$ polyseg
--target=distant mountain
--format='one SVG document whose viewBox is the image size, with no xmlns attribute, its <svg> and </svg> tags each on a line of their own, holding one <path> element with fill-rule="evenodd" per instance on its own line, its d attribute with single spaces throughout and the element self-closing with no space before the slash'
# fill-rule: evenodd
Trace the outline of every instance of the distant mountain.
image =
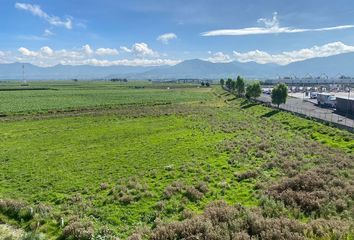
<svg viewBox="0 0 354 240">
<path fill-rule="evenodd" d="M 252 63 L 229 62 L 231 63 L 214 63 L 207 61 L 205 61 L 198 59 L 184 61 L 176 65 L 165 68 L 158 69 L 154 69 L 140 74 L 135 74 L 135 78 L 167 79 L 180 78 L 208 78 L 233 77 L 237 75 L 241 75 L 251 77 L 255 77 L 258 75 L 263 75 L 267 72 L 271 72 L 275 69 L 277 65 L 269 64 L 263 65 L 251 62 Z"/>
<path fill-rule="evenodd" d="M 105 67 L 85 65 L 71 66 L 73 65 L 58 65 L 51 67 L 40 67 L 30 64 L 24 64 L 25 74 L 26 79 L 31 80 L 56 80 L 75 79 L 73 78 L 82 79 L 101 79 L 107 77 L 111 75 L 115 77 L 123 77 L 127 75 L 132 73 L 136 74 L 142 72 L 148 71 L 152 69 L 152 67 L 145 67 L 123 66 L 113 66 Z M 22 63 L 12 63 L 10 64 L 0 64 L 0 79 L 6 80 L 10 80 L 15 79 L 15 80 L 22 79 Z"/>
<path fill-rule="evenodd" d="M 275 64 L 260 64 L 253 62 L 241 63 L 236 61 L 228 63 L 213 63 L 197 59 L 184 61 L 176 65 L 161 69 L 155 69 L 145 72 L 133 75 L 136 78 L 167 79 L 165 78 L 216 78 L 235 77 L 235 75 L 241 75 L 250 78 L 276 78 L 279 76 L 292 76 L 294 75 L 300 78 L 304 77 L 309 74 L 315 77 L 324 74 L 334 77 L 339 74 L 350 76 L 354 76 L 354 53 L 348 53 L 327 57 L 315 58 L 293 63 L 283 66 Z"/>
<path fill-rule="evenodd" d="M 84 65 L 78 66 L 60 65 L 44 68 L 25 63 L 25 75 L 26 79 L 50 80 L 73 79 L 93 79 L 114 78 L 118 77 L 132 79 L 170 79 L 187 78 L 214 79 L 232 77 L 240 75 L 250 78 L 276 78 L 278 75 L 283 76 L 289 76 L 294 75 L 298 77 L 303 77 L 308 74 L 314 76 L 318 76 L 324 73 L 330 76 L 335 76 L 338 74 L 342 74 L 350 76 L 354 76 L 354 53 L 349 53 L 321 58 L 315 58 L 289 64 L 284 66 L 273 64 L 259 64 L 254 62 L 242 63 L 237 61 L 228 63 L 214 63 L 198 59 L 187 60 L 173 66 L 147 67 L 121 66 L 116 66 L 104 67 Z M 17 79 L 22 79 L 22 63 L 13 63 L 11 64 L 0 64 L 0 79 L 6 80 Z"/>
<path fill-rule="evenodd" d="M 285 66 L 281 67 L 281 74 L 286 75 L 294 74 L 302 77 L 307 74 L 310 74 L 314 76 L 318 76 L 323 73 L 333 77 L 337 75 L 337 74 L 341 74 L 354 77 L 354 53 L 345 53 L 347 54 L 334 55 L 334 56 L 318 58 L 314 58 L 303 61 L 297 62 L 292 63 Z"/>
</svg>

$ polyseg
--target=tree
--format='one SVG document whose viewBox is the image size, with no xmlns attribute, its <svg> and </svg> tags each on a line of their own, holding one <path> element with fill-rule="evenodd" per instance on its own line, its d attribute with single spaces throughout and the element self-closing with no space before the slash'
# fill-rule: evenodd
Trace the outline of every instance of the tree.
<svg viewBox="0 0 354 240">
<path fill-rule="evenodd" d="M 232 80 L 231 84 L 231 88 L 232 92 L 235 92 L 236 88 L 236 81 Z"/>
<path fill-rule="evenodd" d="M 205 84 L 202 80 L 201 85 L 202 87 L 206 85 Z"/>
<path fill-rule="evenodd" d="M 279 106 L 281 104 L 285 104 L 288 94 L 288 90 L 287 86 L 283 83 L 281 83 L 279 84 L 273 88 L 271 95 L 272 103 L 277 105 L 279 109 Z"/>
<path fill-rule="evenodd" d="M 225 80 L 224 79 L 220 79 L 220 83 L 221 87 L 223 87 L 225 83 Z"/>
<path fill-rule="evenodd" d="M 260 83 L 256 82 L 258 83 L 254 83 L 247 86 L 246 91 L 246 96 L 248 99 L 252 98 L 256 98 L 260 96 L 262 91 L 261 92 L 261 88 Z"/>
<path fill-rule="evenodd" d="M 231 90 L 232 80 L 231 78 L 228 78 L 226 82 L 226 87 L 230 90 Z"/>
<path fill-rule="evenodd" d="M 236 90 L 239 97 L 243 96 L 242 95 L 245 91 L 245 83 L 243 79 L 244 78 L 242 78 L 239 76 L 238 75 L 236 82 Z"/>
<path fill-rule="evenodd" d="M 207 86 L 205 87 L 210 87 L 210 83 L 208 82 L 207 81 L 205 85 Z"/>
</svg>

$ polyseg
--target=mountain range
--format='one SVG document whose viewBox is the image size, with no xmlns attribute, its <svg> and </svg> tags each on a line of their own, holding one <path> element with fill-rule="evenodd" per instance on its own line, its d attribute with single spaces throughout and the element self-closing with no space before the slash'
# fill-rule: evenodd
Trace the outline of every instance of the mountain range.
<svg viewBox="0 0 354 240">
<path fill-rule="evenodd" d="M 66 65 L 58 65 L 51 67 L 39 67 L 28 63 L 24 64 L 25 76 L 26 80 L 54 80 L 77 79 L 99 79 L 116 78 L 139 79 L 179 79 L 184 78 L 215 79 L 233 77 L 241 75 L 247 78 L 255 78 L 259 79 L 276 78 L 279 76 L 296 76 L 300 78 L 310 74 L 312 76 L 317 76 L 325 74 L 331 77 L 335 77 L 339 74 L 349 76 L 354 76 L 354 53 L 347 53 L 328 57 L 314 58 L 298 62 L 291 63 L 287 65 L 267 64 L 259 64 L 255 62 L 242 63 L 237 61 L 226 63 L 214 63 L 198 59 L 186 60 L 173 66 L 146 67 L 130 66 L 111 66 L 105 67 L 85 65 L 76 66 Z M 0 80 L 22 80 L 22 63 L 12 63 L 10 64 L 0 64 Z"/>
</svg>

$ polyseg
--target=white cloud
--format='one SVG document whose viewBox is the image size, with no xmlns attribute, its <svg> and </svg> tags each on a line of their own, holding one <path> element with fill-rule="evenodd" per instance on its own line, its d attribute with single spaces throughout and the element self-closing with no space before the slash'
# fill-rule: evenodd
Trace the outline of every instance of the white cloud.
<svg viewBox="0 0 354 240">
<path fill-rule="evenodd" d="M 37 52 L 31 51 L 29 49 L 22 47 L 21 47 L 17 50 L 24 56 L 31 57 L 35 57 L 39 55 Z"/>
<path fill-rule="evenodd" d="M 79 48 L 68 50 L 66 49 L 54 50 L 48 46 L 41 47 L 38 51 L 35 51 L 22 47 L 18 49 L 18 54 L 13 54 L 9 52 L 0 52 L 0 63 L 9 63 L 17 61 L 31 63 L 35 65 L 44 67 L 53 66 L 58 64 L 73 65 L 83 65 L 85 64 L 97 66 L 116 66 L 120 65 L 131 66 L 151 66 L 174 65 L 180 62 L 180 60 L 169 59 L 160 57 L 161 58 L 152 58 L 148 59 L 144 57 L 144 53 L 151 54 L 148 47 L 143 44 L 141 49 L 137 46 L 132 48 L 132 52 L 137 55 L 142 55 L 131 59 L 104 59 L 104 56 L 111 56 L 119 54 L 118 50 L 113 48 L 101 48 L 93 49 L 87 44 Z"/>
<path fill-rule="evenodd" d="M 54 34 L 51 30 L 47 29 L 45 29 L 43 35 L 43 36 L 47 37 L 55 35 Z"/>
<path fill-rule="evenodd" d="M 260 23 L 264 24 L 266 28 L 277 28 L 279 27 L 279 23 L 278 18 L 277 19 L 278 14 L 279 13 L 275 12 L 274 11 L 272 19 L 262 18 L 260 18 L 256 21 L 259 23 Z"/>
<path fill-rule="evenodd" d="M 119 53 L 117 49 L 105 48 L 98 48 L 95 53 L 100 56 L 118 55 Z"/>
<path fill-rule="evenodd" d="M 236 51 L 233 52 L 233 56 L 235 60 L 242 62 L 250 62 L 252 61 L 263 64 L 268 63 L 274 63 L 282 65 L 285 65 L 290 63 L 318 57 L 327 57 L 331 56 L 345 53 L 354 52 L 354 46 L 346 45 L 341 42 L 334 42 L 330 43 L 320 46 L 314 46 L 314 47 L 291 51 L 287 51 L 277 54 L 271 54 L 264 51 L 257 50 L 251 51 L 244 53 L 240 53 Z"/>
<path fill-rule="evenodd" d="M 40 54 L 41 52 L 42 56 L 53 56 L 54 52 L 53 51 L 50 47 L 46 46 L 42 47 L 40 50 Z"/>
<path fill-rule="evenodd" d="M 220 62 L 222 63 L 231 62 L 232 60 L 229 55 L 225 54 L 222 52 L 217 52 L 213 54 L 212 53 L 211 51 L 208 51 L 209 54 L 211 54 L 213 55 L 205 60 L 216 63 L 220 63 Z"/>
<path fill-rule="evenodd" d="M 147 44 L 142 42 L 143 43 L 137 43 L 133 44 L 131 48 L 128 48 L 124 46 L 120 47 L 122 50 L 128 53 L 132 53 L 137 56 L 142 57 L 159 57 L 159 54 L 151 49 Z"/>
<path fill-rule="evenodd" d="M 157 53 L 156 53 L 151 49 L 149 47 L 146 43 L 136 43 L 131 47 L 132 52 L 139 56 L 147 56 L 154 57 L 158 55 Z"/>
<path fill-rule="evenodd" d="M 0 52 L 0 57 L 4 57 L 5 55 L 5 53 L 1 51 Z"/>
<path fill-rule="evenodd" d="M 163 34 L 159 36 L 158 36 L 157 40 L 163 43 L 164 44 L 168 44 L 170 40 L 177 39 L 177 35 L 174 33 L 167 33 Z"/>
<path fill-rule="evenodd" d="M 290 33 L 313 32 L 329 31 L 354 28 L 354 25 L 343 25 L 332 27 L 316 28 L 310 29 L 302 28 L 280 27 L 279 21 L 277 17 L 277 13 L 275 12 L 272 19 L 262 18 L 258 19 L 257 22 L 264 25 L 264 27 L 253 27 L 237 29 L 222 29 L 205 32 L 200 34 L 203 36 L 237 36 L 252 35 L 267 34 Z"/>
<path fill-rule="evenodd" d="M 88 59 L 76 61 L 77 60 L 64 60 L 60 62 L 61 64 L 66 65 L 84 65 L 105 66 L 121 66 L 119 65 L 128 66 L 154 66 L 169 65 L 173 65 L 177 64 L 181 62 L 180 60 L 162 59 L 131 59 L 109 60 L 99 60 L 92 58 L 94 59 Z"/>
<path fill-rule="evenodd" d="M 52 16 L 43 11 L 39 5 L 34 5 L 26 3 L 16 3 L 15 6 L 15 8 L 31 12 L 34 16 L 37 16 L 43 19 L 53 26 L 62 26 L 68 29 L 72 29 L 72 19 L 69 17 L 65 18 L 65 20 L 61 19 L 61 18 L 56 16 Z"/>
<path fill-rule="evenodd" d="M 83 46 L 82 49 L 84 53 L 84 54 L 88 55 L 92 55 L 94 51 L 93 52 L 92 48 L 87 44 Z"/>
<path fill-rule="evenodd" d="M 119 48 L 125 52 L 131 53 L 132 51 L 132 50 L 124 46 L 122 46 Z"/>
</svg>

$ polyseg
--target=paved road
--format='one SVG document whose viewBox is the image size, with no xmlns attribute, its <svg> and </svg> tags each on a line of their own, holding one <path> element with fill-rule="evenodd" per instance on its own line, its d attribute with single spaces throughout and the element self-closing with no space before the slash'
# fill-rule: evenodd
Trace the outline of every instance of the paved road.
<svg viewBox="0 0 354 240">
<path fill-rule="evenodd" d="M 353 131 L 354 125 L 354 119 L 349 119 L 342 115 L 337 114 L 333 109 L 319 107 L 316 100 L 304 99 L 289 97 L 286 104 L 281 104 L 280 108 L 290 111 L 298 113 L 328 121 L 351 127 Z M 270 95 L 263 94 L 262 96 L 258 98 L 260 101 L 270 103 L 271 99 Z"/>
</svg>

